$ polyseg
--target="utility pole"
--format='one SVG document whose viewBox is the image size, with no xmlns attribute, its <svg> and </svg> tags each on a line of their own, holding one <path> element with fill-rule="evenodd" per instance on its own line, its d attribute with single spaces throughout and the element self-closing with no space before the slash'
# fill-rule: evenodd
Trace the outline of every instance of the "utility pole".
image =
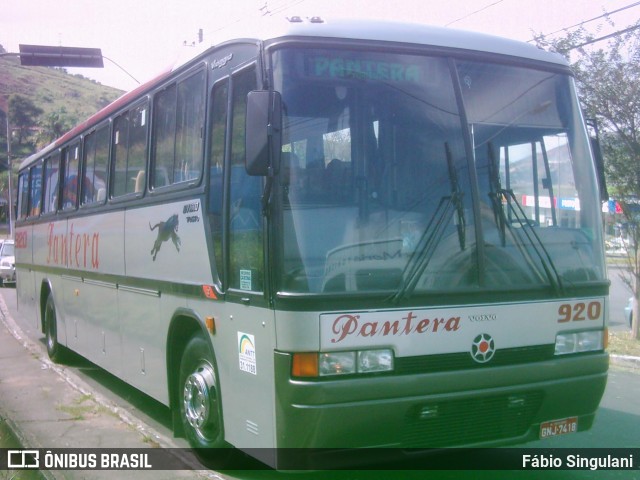
<svg viewBox="0 0 640 480">
<path fill-rule="evenodd" d="M 9 192 L 8 191 L 9 236 L 11 238 L 13 238 L 13 229 L 14 225 L 13 210 L 13 202 L 12 171 L 11 148 L 11 133 L 9 115 L 9 109 L 7 103 L 7 110 L 5 114 L 6 123 L 7 143 L 8 188 Z"/>
</svg>

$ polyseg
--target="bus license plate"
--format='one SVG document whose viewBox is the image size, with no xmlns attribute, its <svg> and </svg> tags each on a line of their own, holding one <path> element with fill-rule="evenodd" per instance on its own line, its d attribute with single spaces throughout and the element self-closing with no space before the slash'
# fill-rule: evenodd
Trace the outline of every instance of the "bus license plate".
<svg viewBox="0 0 640 480">
<path fill-rule="evenodd" d="M 578 431 L 578 421 L 577 416 L 563 419 L 545 422 L 540 425 L 540 438 L 547 438 L 562 435 L 574 433 Z"/>
</svg>

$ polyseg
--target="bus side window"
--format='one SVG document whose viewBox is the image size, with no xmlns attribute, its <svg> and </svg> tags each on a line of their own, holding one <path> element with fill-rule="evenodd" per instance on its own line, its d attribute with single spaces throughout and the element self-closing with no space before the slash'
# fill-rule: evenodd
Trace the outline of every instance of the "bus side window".
<svg viewBox="0 0 640 480">
<path fill-rule="evenodd" d="M 155 162 L 153 166 L 152 177 L 152 187 L 156 188 L 167 185 L 167 169 L 172 170 L 174 161 L 175 149 L 176 107 L 177 89 L 175 83 L 157 94 L 154 100 L 154 130 L 153 145 L 154 153 L 153 157 Z"/>
<path fill-rule="evenodd" d="M 18 215 L 18 219 L 25 219 L 28 213 L 29 185 L 29 170 L 25 170 L 19 175 L 18 186 Z"/>
<path fill-rule="evenodd" d="M 146 172 L 148 113 L 148 105 L 146 102 L 132 109 L 116 118 L 114 122 L 113 141 L 113 152 L 114 158 L 112 175 L 113 173 L 112 195 L 116 197 L 133 193 L 143 193 L 146 181 Z"/>
<path fill-rule="evenodd" d="M 205 108 L 204 92 L 205 72 L 201 71 L 178 84 L 176 142 L 176 156 L 173 167 L 172 183 L 182 182 L 199 179 L 201 175 L 203 158 L 202 154 L 204 113 Z"/>
<path fill-rule="evenodd" d="M 62 200 L 62 206 L 63 210 L 70 210 L 76 208 L 78 196 L 78 185 L 80 144 L 76 143 L 68 147 L 64 150 L 63 157 L 64 174 Z"/>
<path fill-rule="evenodd" d="M 109 135 L 108 126 L 104 126 L 85 137 L 83 166 L 82 199 L 82 205 L 98 203 L 103 203 L 106 197 L 106 183 L 108 162 L 109 140 Z"/>
<path fill-rule="evenodd" d="M 157 94 L 154 101 L 154 129 L 153 146 L 155 154 L 152 175 L 152 187 L 156 188 L 199 179 L 202 173 L 202 148 L 203 140 L 202 131 L 204 120 L 204 94 L 205 74 L 203 70 L 181 81 L 173 84 Z"/>
<path fill-rule="evenodd" d="M 46 159 L 44 165 L 44 195 L 42 213 L 49 213 L 56 212 L 58 208 L 58 192 L 60 168 L 60 158 L 59 153 L 56 153 Z"/>
<path fill-rule="evenodd" d="M 29 212 L 28 216 L 32 217 L 40 215 L 41 211 L 42 178 L 42 171 L 43 167 L 41 163 L 31 168 L 29 195 Z"/>
</svg>

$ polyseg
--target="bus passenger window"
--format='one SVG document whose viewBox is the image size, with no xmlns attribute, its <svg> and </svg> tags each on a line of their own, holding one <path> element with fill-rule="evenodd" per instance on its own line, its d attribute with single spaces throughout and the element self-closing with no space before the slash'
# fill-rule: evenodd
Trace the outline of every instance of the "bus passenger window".
<svg viewBox="0 0 640 480">
<path fill-rule="evenodd" d="M 176 85 L 175 84 L 168 87 L 156 95 L 154 106 L 154 134 L 153 141 L 154 161 L 152 177 L 152 187 L 161 187 L 167 185 L 168 171 L 173 171 L 174 158 L 175 154 L 175 135 L 176 117 L 175 106 L 177 95 Z"/>
<path fill-rule="evenodd" d="M 40 215 L 41 211 L 42 178 L 42 164 L 40 164 L 31 168 L 30 183 L 29 215 L 31 217 Z"/>
<path fill-rule="evenodd" d="M 44 175 L 44 196 L 42 212 L 46 214 L 57 211 L 59 178 L 60 164 L 60 157 L 58 152 L 45 160 Z"/>
<path fill-rule="evenodd" d="M 29 171 L 27 170 L 20 174 L 18 182 L 18 219 L 25 219 L 28 213 L 29 185 Z"/>
<path fill-rule="evenodd" d="M 103 127 L 85 137 L 84 152 L 84 177 L 82 187 L 82 205 L 88 204 L 101 203 L 106 199 L 106 183 L 108 162 L 109 136 L 108 127 Z"/>
<path fill-rule="evenodd" d="M 205 73 L 201 71 L 178 85 L 176 137 L 176 156 L 173 168 L 172 183 L 176 183 L 200 178 L 202 168 L 202 150 L 203 138 L 202 131 L 204 120 L 204 93 Z"/>
<path fill-rule="evenodd" d="M 185 80 L 172 85 L 157 94 L 155 98 L 154 109 L 154 130 L 153 147 L 155 152 L 151 186 L 155 188 L 199 179 L 202 172 L 202 147 L 203 141 L 202 130 L 204 122 L 204 92 L 205 76 L 204 71 L 200 71 Z"/>
<path fill-rule="evenodd" d="M 74 144 L 65 149 L 63 154 L 64 174 L 62 201 L 62 208 L 65 210 L 75 209 L 77 205 L 78 191 L 79 157 L 80 149 L 79 144 Z"/>
<path fill-rule="evenodd" d="M 148 115 L 148 105 L 144 103 L 117 117 L 114 122 L 113 142 L 114 148 L 114 164 L 112 194 L 116 197 L 132 193 L 143 193 L 146 181 L 146 164 Z"/>
</svg>

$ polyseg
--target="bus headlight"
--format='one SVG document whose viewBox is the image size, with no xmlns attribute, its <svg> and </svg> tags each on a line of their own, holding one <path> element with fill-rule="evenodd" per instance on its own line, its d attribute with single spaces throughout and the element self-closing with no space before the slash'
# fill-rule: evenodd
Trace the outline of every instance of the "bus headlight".
<svg viewBox="0 0 640 480">
<path fill-rule="evenodd" d="M 604 350 L 604 332 L 601 330 L 591 331 L 559 333 L 556 337 L 555 350 L 555 355 L 559 355 Z"/>
<path fill-rule="evenodd" d="M 370 350 L 358 352 L 357 361 L 357 368 L 359 373 L 368 373 L 388 371 L 393 370 L 393 352 L 389 349 L 381 349 L 379 350 Z"/>
<path fill-rule="evenodd" d="M 376 350 L 347 351 L 312 353 L 293 353 L 292 374 L 295 377 L 321 377 L 356 374 L 368 374 L 392 371 L 394 367 L 394 358 L 392 349 L 374 349 Z"/>
<path fill-rule="evenodd" d="M 328 353 L 321 353 L 319 360 L 319 375 L 322 376 L 348 374 L 356 373 L 356 352 L 330 352 Z"/>
</svg>

